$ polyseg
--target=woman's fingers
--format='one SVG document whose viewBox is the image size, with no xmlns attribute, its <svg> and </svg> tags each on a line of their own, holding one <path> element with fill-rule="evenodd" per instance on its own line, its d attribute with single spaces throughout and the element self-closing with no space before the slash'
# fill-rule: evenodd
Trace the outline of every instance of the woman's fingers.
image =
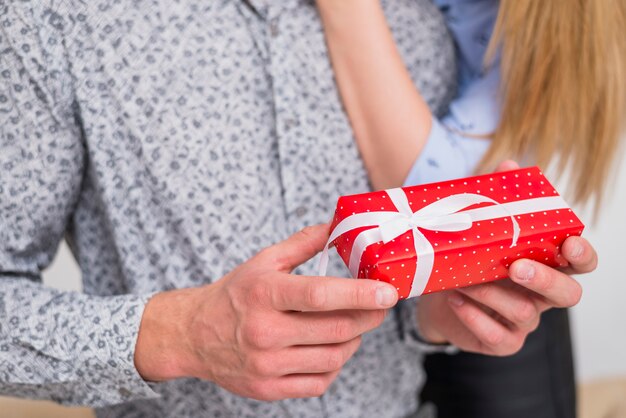
<svg viewBox="0 0 626 418">
<path fill-rule="evenodd" d="M 566 239 L 561 248 L 562 256 L 568 261 L 569 266 L 561 271 L 567 274 L 580 274 L 592 272 L 596 269 L 598 262 L 598 256 L 595 250 L 585 238 L 574 236 Z"/>
<path fill-rule="evenodd" d="M 472 350 L 473 346 L 468 348 L 472 351 L 476 351 L 484 354 L 501 355 L 509 355 L 518 351 L 522 347 L 527 331 L 522 331 L 516 328 L 511 329 L 495 318 L 476 302 L 457 291 L 453 291 L 448 297 L 449 303 L 454 313 L 462 324 L 468 329 L 477 341 L 476 350 Z"/>
<path fill-rule="evenodd" d="M 533 331 L 538 326 L 540 319 L 540 310 L 535 303 L 532 296 L 524 288 L 517 286 L 505 286 L 505 282 L 493 282 L 477 286 L 460 289 L 458 291 L 479 304 L 488 308 L 497 315 L 494 319 L 498 316 L 504 318 L 509 324 L 503 325 L 511 325 L 519 329 L 526 331 Z"/>
<path fill-rule="evenodd" d="M 531 291 L 530 295 L 533 297 L 540 310 L 543 311 L 553 307 L 570 307 L 576 305 L 579 301 L 582 295 L 582 289 L 579 283 L 571 277 L 560 271 L 532 260 L 522 259 L 514 262 L 509 269 L 510 276 L 513 281 L 519 285 Z"/>
</svg>

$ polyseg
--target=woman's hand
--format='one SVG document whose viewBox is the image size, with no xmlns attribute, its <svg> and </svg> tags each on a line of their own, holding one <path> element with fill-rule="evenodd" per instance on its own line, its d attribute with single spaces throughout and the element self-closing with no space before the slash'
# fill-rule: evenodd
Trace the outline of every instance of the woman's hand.
<svg viewBox="0 0 626 418">
<path fill-rule="evenodd" d="M 593 271 L 597 264 L 597 255 L 594 249 L 583 237 L 569 237 L 562 246 L 562 255 L 569 263 L 569 267 L 561 271 L 531 260 L 518 260 L 509 267 L 510 279 L 480 285 L 457 290 L 422 296 L 419 303 L 417 317 L 423 337 L 429 341 L 437 343 L 449 342 L 466 351 L 492 355 L 510 355 L 520 350 L 528 334 L 538 327 L 541 313 L 553 307 L 571 307 L 579 302 L 582 292 L 581 285 L 567 273 L 587 273 Z M 500 165 L 500 171 L 517 168 L 515 163 L 507 162 Z"/>
<path fill-rule="evenodd" d="M 423 337 L 429 341 L 437 343 L 449 342 L 466 351 L 492 355 L 511 355 L 520 350 L 528 334 L 536 329 L 539 323 L 541 313 L 553 307 L 571 307 L 578 303 L 583 292 L 578 282 L 563 272 L 530 260 L 518 260 L 510 266 L 510 279 L 457 290 L 422 296 L 418 306 L 418 319 Z M 595 269 L 597 262 L 597 256 L 593 248 L 585 239 L 578 237 L 569 237 L 562 247 L 563 256 L 570 264 L 571 271 L 578 273 L 588 273 Z"/>
</svg>

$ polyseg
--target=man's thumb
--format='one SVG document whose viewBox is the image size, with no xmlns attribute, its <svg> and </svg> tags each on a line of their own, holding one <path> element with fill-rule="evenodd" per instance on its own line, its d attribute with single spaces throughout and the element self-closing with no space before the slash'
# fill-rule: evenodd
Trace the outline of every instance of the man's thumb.
<svg viewBox="0 0 626 418">
<path fill-rule="evenodd" d="M 266 251 L 266 255 L 271 257 L 273 262 L 277 265 L 277 270 L 288 273 L 300 265 L 312 258 L 323 249 L 329 236 L 329 224 L 320 224 L 318 225 L 306 227 L 285 240 L 271 247 Z"/>
</svg>

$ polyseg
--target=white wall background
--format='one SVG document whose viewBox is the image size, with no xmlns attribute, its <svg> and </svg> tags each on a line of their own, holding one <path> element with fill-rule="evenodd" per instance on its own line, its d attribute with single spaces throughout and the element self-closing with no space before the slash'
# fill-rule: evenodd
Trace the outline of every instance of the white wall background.
<svg viewBox="0 0 626 418">
<path fill-rule="evenodd" d="M 626 376 L 626 326 L 622 323 L 626 316 L 626 274 L 622 261 L 626 259 L 626 164 L 623 164 L 609 192 L 599 220 L 595 225 L 591 224 L 591 213 L 578 212 L 588 226 L 584 234 L 594 245 L 600 256 L 600 267 L 593 273 L 580 278 L 584 288 L 584 295 L 582 301 L 573 311 L 573 331 L 578 374 L 581 381 L 585 381 L 614 376 Z M 68 290 L 80 289 L 80 273 L 67 247 L 62 245 L 53 265 L 44 273 L 45 284 Z"/>
<path fill-rule="evenodd" d="M 584 381 L 603 377 L 626 376 L 626 327 L 623 322 L 626 317 L 626 274 L 624 262 L 626 257 L 626 164 L 622 164 L 614 182 L 610 184 L 606 200 L 596 224 L 591 224 L 591 213 L 580 212 L 584 222 L 588 225 L 583 235 L 593 244 L 599 255 L 599 265 L 597 271 L 579 278 L 584 288 L 584 295 L 579 305 L 573 309 L 572 318 L 578 376 Z"/>
</svg>

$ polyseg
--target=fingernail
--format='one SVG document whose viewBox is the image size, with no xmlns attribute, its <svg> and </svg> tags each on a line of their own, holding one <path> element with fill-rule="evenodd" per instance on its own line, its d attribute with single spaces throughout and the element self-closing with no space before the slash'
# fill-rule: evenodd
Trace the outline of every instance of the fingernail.
<svg viewBox="0 0 626 418">
<path fill-rule="evenodd" d="M 571 252 L 571 257 L 574 258 L 578 258 L 583 255 L 584 250 L 583 246 L 580 243 L 576 242 L 572 245 Z"/>
<path fill-rule="evenodd" d="M 532 279 L 535 275 L 535 267 L 531 263 L 524 261 L 517 266 L 516 271 L 515 278 L 521 281 L 528 281 Z"/>
<path fill-rule="evenodd" d="M 379 306 L 387 307 L 391 306 L 395 303 L 396 299 L 396 295 L 392 288 L 386 287 L 379 287 L 376 291 L 376 301 Z"/>
<path fill-rule="evenodd" d="M 453 305 L 459 307 L 463 305 L 464 303 L 464 299 L 457 293 L 452 292 L 448 297 L 448 302 Z"/>
</svg>

